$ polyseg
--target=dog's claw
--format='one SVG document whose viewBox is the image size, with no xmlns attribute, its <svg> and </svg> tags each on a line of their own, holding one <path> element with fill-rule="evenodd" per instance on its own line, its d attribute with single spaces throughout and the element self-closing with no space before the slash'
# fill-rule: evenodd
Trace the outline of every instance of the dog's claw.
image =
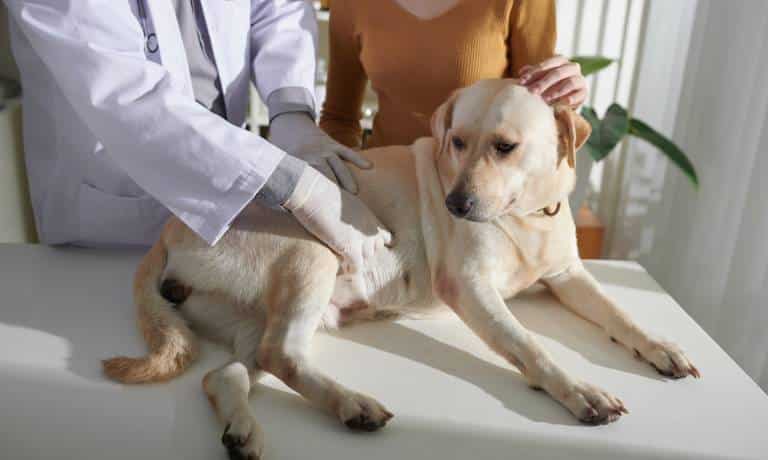
<svg viewBox="0 0 768 460">
<path fill-rule="evenodd" d="M 619 409 L 620 414 L 621 413 L 628 414 L 630 413 L 628 409 L 627 409 L 624 404 L 620 399 L 619 401 L 621 405 Z"/>
<path fill-rule="evenodd" d="M 690 365 L 688 370 L 689 374 L 698 379 L 702 378 L 701 377 L 701 375 L 699 371 L 694 365 Z"/>
<path fill-rule="evenodd" d="M 593 407 L 588 407 L 586 410 L 585 408 L 584 415 L 579 419 L 583 422 L 592 424 L 596 423 L 599 414 L 598 413 Z"/>
<path fill-rule="evenodd" d="M 233 441 L 231 435 L 230 437 L 229 432 L 231 425 L 229 422 L 225 427 L 221 440 L 222 444 L 226 446 L 226 447 L 230 447 Z"/>
</svg>

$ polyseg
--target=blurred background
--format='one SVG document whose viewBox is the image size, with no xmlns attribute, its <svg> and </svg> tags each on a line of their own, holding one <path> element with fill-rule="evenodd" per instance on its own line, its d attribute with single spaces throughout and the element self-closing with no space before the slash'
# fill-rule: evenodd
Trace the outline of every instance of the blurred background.
<svg viewBox="0 0 768 460">
<path fill-rule="evenodd" d="M 600 118 L 614 101 L 674 142 L 686 154 L 698 173 L 698 187 L 656 147 L 633 136 L 626 136 L 598 163 L 582 152 L 579 158 L 578 222 L 583 256 L 638 260 L 764 389 L 768 389 L 768 248 L 768 211 L 765 199 L 768 193 L 768 118 L 768 2 L 761 0 L 720 1 L 714 0 L 558 0 L 558 52 L 566 56 L 604 56 L 612 62 L 589 78 L 591 91 L 588 103 Z M 5 8 L 0 13 L 0 226 L 0 242 L 36 242 L 36 236 L 28 200 L 20 127 L 23 99 L 8 43 Z M 322 102 L 327 68 L 329 11 L 317 2 L 320 36 L 317 95 Z M 265 111 L 254 91 L 252 99 L 251 125 L 265 125 Z M 376 108 L 376 96 L 370 91 L 366 100 L 364 126 L 368 126 Z"/>
</svg>

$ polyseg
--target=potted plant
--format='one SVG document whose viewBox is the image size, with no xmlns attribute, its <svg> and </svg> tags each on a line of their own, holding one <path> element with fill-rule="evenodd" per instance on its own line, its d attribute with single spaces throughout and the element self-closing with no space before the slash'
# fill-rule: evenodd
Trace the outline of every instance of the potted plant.
<svg viewBox="0 0 768 460">
<path fill-rule="evenodd" d="M 586 105 L 582 107 L 581 114 L 592 125 L 592 133 L 581 150 L 589 154 L 589 159 L 577 161 L 577 182 L 569 201 L 573 214 L 577 212 L 586 196 L 589 184 L 589 175 L 594 162 L 599 162 L 611 153 L 620 142 L 627 136 L 633 136 L 644 140 L 655 147 L 686 175 L 694 187 L 698 188 L 698 178 L 694 167 L 688 157 L 676 144 L 643 121 L 633 117 L 620 105 L 614 102 L 610 105 L 601 119 L 592 107 Z M 580 64 L 584 76 L 595 73 L 611 65 L 614 61 L 608 58 L 600 56 L 578 56 L 571 59 Z"/>
</svg>

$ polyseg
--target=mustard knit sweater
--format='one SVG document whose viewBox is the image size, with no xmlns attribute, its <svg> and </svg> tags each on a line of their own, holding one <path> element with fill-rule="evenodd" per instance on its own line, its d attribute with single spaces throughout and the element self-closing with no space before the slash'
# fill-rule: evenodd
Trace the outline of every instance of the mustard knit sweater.
<svg viewBox="0 0 768 460">
<path fill-rule="evenodd" d="M 360 119 L 365 88 L 369 79 L 378 99 L 379 108 L 373 123 L 373 133 L 366 147 L 409 144 L 419 137 L 429 135 L 429 119 L 432 113 L 453 91 L 482 79 L 515 76 L 522 66 L 539 62 L 554 55 L 556 36 L 555 0 L 460 0 L 455 7 L 432 19 L 420 19 L 405 10 L 393 0 L 333 0 L 330 21 L 330 60 L 326 100 L 323 106 L 320 125 L 331 136 L 345 145 L 359 148 L 361 141 Z"/>
</svg>

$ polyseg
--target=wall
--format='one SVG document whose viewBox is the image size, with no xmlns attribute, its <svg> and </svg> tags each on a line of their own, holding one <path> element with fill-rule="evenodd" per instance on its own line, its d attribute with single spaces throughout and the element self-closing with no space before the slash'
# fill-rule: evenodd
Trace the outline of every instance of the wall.
<svg viewBox="0 0 768 460">
<path fill-rule="evenodd" d="M 21 135 L 21 105 L 18 99 L 0 101 L 0 243 L 7 242 L 36 242 L 36 236 L 33 218 L 29 201 Z M 4 6 L 0 6 L 0 78 L 18 80 L 18 72 L 12 58 L 8 36 L 7 14 Z"/>
</svg>

